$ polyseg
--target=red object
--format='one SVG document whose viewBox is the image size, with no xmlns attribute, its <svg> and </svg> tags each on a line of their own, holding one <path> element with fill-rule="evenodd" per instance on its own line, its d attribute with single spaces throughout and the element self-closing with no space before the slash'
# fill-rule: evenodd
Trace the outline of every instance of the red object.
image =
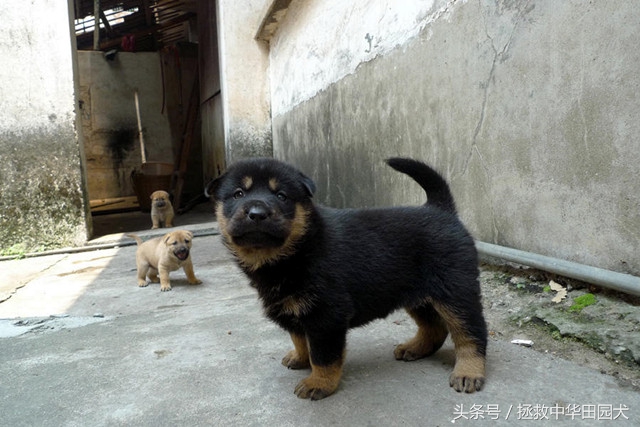
<svg viewBox="0 0 640 427">
<path fill-rule="evenodd" d="M 130 52 L 134 52 L 136 47 L 135 45 L 136 45 L 135 35 L 131 34 L 122 37 L 122 39 L 121 46 L 123 51 Z"/>
</svg>

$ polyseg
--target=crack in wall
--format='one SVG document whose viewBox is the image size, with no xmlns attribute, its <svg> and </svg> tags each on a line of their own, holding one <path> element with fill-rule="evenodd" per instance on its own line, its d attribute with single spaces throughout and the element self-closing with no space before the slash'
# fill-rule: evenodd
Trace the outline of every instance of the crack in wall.
<svg viewBox="0 0 640 427">
<path fill-rule="evenodd" d="M 518 11 L 506 41 L 501 48 L 497 47 L 495 38 L 489 34 L 488 19 L 487 14 L 482 6 L 482 1 L 478 0 L 478 6 L 481 17 L 482 16 L 485 35 L 490 44 L 493 54 L 491 65 L 487 78 L 482 85 L 483 91 L 480 115 L 473 134 L 469 151 L 467 156 L 463 164 L 462 170 L 458 176 L 463 176 L 467 174 L 470 163 L 475 153 L 485 174 L 486 182 L 490 181 L 490 172 L 486 163 L 478 146 L 478 137 L 484 125 L 486 116 L 490 88 L 494 81 L 496 68 L 499 61 L 503 61 L 511 45 L 515 33 L 526 11 L 530 10 L 529 5 L 530 1 L 527 1 Z M 490 206 L 493 234 L 492 238 L 494 242 L 498 240 L 500 234 L 496 219 L 495 210 L 491 197 L 487 194 L 487 198 Z M 487 193 L 489 192 L 486 186 L 485 188 Z"/>
</svg>

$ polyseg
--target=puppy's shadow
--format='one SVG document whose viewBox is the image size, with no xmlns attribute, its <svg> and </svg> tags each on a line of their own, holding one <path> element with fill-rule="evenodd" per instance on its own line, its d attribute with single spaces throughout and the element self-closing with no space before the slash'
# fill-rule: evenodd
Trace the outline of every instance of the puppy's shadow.
<svg viewBox="0 0 640 427">
<path fill-rule="evenodd" d="M 178 288 L 181 290 L 191 291 L 195 291 L 200 290 L 201 287 L 205 284 L 204 282 L 199 284 L 193 284 L 189 283 L 188 279 L 184 278 L 178 278 L 174 279 L 171 279 L 171 285 L 172 289 L 174 289 Z"/>
<path fill-rule="evenodd" d="M 388 371 L 391 373 L 404 369 L 420 369 L 442 367 L 448 370 L 453 368 L 455 364 L 455 352 L 453 346 L 449 346 L 445 345 L 433 355 L 418 360 L 410 361 L 396 360 L 393 354 L 393 350 L 381 352 L 377 351 L 349 351 L 346 362 L 349 366 L 348 370 L 357 375 L 359 372 Z"/>
</svg>

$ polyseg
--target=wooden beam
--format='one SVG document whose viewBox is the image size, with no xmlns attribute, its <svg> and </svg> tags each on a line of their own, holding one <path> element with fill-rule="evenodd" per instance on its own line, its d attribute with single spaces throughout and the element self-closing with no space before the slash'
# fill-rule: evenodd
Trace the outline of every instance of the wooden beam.
<svg viewBox="0 0 640 427">
<path fill-rule="evenodd" d="M 94 0 L 94 26 L 93 49 L 98 51 L 100 47 L 99 38 L 100 40 L 100 0 Z"/>
<path fill-rule="evenodd" d="M 104 25 L 108 35 L 112 35 L 113 33 L 112 29 L 105 14 L 104 15 L 104 11 L 100 10 L 100 17 Z"/>
<path fill-rule="evenodd" d="M 188 20 L 196 15 L 195 13 L 189 12 L 165 23 L 160 25 L 155 25 L 130 33 L 137 37 L 148 35 L 153 35 L 161 31 L 166 28 L 173 26 L 177 24 Z M 110 48 L 115 47 L 120 45 L 122 40 L 122 36 L 117 38 L 100 43 L 100 50 L 105 50 Z"/>
</svg>

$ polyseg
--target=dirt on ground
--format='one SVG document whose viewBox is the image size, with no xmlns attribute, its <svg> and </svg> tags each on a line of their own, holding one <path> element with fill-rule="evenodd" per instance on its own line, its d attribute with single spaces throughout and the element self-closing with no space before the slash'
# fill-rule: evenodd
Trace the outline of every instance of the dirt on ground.
<svg viewBox="0 0 640 427">
<path fill-rule="evenodd" d="M 497 264 L 492 259 L 491 264 L 483 263 L 481 267 L 481 282 L 485 315 L 491 339 L 514 341 L 521 340 L 513 345 L 530 345 L 533 350 L 544 353 L 550 353 L 617 378 L 621 384 L 640 390 L 640 298 L 612 291 L 522 266 L 507 263 Z"/>
</svg>

